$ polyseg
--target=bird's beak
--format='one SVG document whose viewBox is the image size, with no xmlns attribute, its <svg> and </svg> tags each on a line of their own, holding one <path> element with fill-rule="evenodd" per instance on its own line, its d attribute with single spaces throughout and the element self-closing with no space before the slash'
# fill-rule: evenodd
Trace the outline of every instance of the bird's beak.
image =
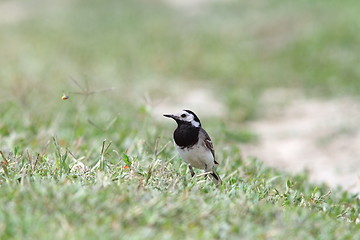
<svg viewBox="0 0 360 240">
<path fill-rule="evenodd" d="M 171 118 L 175 120 L 177 119 L 177 116 L 170 114 L 165 114 L 162 116 L 166 117 Z"/>
</svg>

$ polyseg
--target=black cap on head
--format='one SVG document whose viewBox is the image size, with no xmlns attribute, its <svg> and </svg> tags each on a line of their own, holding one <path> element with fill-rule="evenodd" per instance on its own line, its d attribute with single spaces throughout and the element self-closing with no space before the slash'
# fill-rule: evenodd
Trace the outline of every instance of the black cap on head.
<svg viewBox="0 0 360 240">
<path fill-rule="evenodd" d="M 184 111 L 188 112 L 188 113 L 193 115 L 194 117 L 194 119 L 195 121 L 200 123 L 200 120 L 193 111 L 184 109 Z"/>
</svg>

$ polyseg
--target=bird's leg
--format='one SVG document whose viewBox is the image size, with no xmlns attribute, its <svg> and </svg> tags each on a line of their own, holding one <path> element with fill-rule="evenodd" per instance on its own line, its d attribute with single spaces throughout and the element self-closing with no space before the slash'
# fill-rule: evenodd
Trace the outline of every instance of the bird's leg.
<svg viewBox="0 0 360 240">
<path fill-rule="evenodd" d="M 204 169 L 204 173 L 198 174 L 197 177 L 204 177 L 202 176 L 208 177 L 211 172 L 208 168 L 207 164 L 205 164 Z"/>
<path fill-rule="evenodd" d="M 188 165 L 191 175 L 193 178 L 195 175 L 195 173 L 191 165 Z"/>
<path fill-rule="evenodd" d="M 205 164 L 205 170 L 204 174 L 208 175 L 212 172 L 210 171 L 212 170 L 208 169 L 208 165 L 206 164 Z"/>
<path fill-rule="evenodd" d="M 205 170 L 204 174 L 205 176 L 210 178 L 211 172 L 210 168 L 209 170 L 207 164 L 205 164 Z"/>
</svg>

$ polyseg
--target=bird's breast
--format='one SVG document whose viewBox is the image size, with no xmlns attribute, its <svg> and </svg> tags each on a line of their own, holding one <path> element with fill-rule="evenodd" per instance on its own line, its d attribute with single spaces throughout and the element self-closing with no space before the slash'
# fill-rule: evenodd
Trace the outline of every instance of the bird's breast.
<svg viewBox="0 0 360 240">
<path fill-rule="evenodd" d="M 184 125 L 186 126 L 180 126 L 174 131 L 174 135 L 173 135 L 175 143 L 179 146 L 182 147 L 189 147 L 194 145 L 198 142 L 199 138 L 199 129 L 194 127 L 188 126 Z"/>
</svg>

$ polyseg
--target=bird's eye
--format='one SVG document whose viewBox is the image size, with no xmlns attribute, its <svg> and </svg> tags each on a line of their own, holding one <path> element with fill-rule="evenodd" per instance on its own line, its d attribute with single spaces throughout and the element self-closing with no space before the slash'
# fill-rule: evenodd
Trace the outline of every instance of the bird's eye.
<svg viewBox="0 0 360 240">
<path fill-rule="evenodd" d="M 184 118 L 186 117 L 186 114 L 182 114 L 181 117 Z"/>
</svg>

